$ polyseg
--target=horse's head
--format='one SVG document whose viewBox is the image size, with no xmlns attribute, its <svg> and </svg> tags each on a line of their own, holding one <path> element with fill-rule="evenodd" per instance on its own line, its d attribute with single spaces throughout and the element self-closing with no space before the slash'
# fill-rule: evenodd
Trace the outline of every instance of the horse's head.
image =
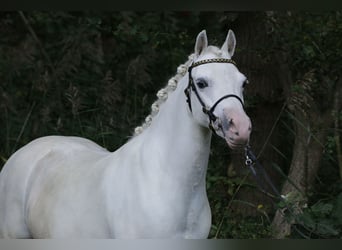
<svg viewBox="0 0 342 250">
<path fill-rule="evenodd" d="M 232 59 L 235 49 L 236 42 L 234 33 L 230 30 L 221 48 L 212 46 L 208 46 L 207 36 L 205 31 L 200 32 L 197 37 L 195 48 L 194 62 L 189 68 L 189 84 L 185 91 L 188 99 L 189 106 L 193 114 L 194 119 L 202 126 L 210 127 L 215 133 L 225 139 L 232 149 L 245 146 L 249 140 L 251 129 L 251 122 L 244 110 L 243 91 L 246 83 L 248 83 L 247 78 L 238 69 Z"/>
</svg>

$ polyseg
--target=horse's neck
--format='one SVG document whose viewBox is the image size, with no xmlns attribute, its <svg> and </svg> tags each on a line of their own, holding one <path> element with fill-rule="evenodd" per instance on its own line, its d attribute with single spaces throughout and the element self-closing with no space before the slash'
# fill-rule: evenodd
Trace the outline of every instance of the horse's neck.
<svg viewBox="0 0 342 250">
<path fill-rule="evenodd" d="M 180 81 L 176 90 L 170 94 L 166 102 L 160 108 L 159 114 L 155 117 L 150 127 L 142 135 L 144 137 L 145 152 L 151 154 L 151 157 L 157 157 L 162 166 L 157 166 L 160 171 L 164 171 L 178 179 L 180 178 L 185 181 L 189 181 L 197 184 L 205 182 L 205 177 L 210 149 L 211 133 L 208 129 L 200 126 L 195 122 L 190 111 L 183 91 L 187 83 L 188 76 L 184 76 Z"/>
</svg>

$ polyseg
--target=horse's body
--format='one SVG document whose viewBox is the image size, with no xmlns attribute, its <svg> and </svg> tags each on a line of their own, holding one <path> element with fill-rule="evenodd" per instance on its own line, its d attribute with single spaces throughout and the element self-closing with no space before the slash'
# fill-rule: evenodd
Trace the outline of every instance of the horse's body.
<svg viewBox="0 0 342 250">
<path fill-rule="evenodd" d="M 153 118 L 153 122 L 140 134 L 134 137 L 116 151 L 112 153 L 85 138 L 53 136 L 36 139 L 13 154 L 5 165 L 0 175 L 0 237 L 25 238 L 207 238 L 211 225 L 211 214 L 205 187 L 205 181 L 212 133 L 208 128 L 208 117 L 202 113 L 200 104 L 192 93 L 191 112 L 186 102 L 184 91 L 189 80 L 189 74 L 185 74 L 180 80 L 175 91 L 169 94 L 167 101 L 161 106 L 158 114 Z M 214 114 L 222 121 L 220 129 L 216 128 L 216 133 L 225 138 L 231 147 L 247 143 L 250 131 L 250 122 L 237 98 L 242 98 L 241 86 L 244 79 L 233 64 L 212 64 L 207 71 L 198 69 L 202 66 L 193 69 L 192 76 L 194 82 L 205 77 L 214 79 L 207 84 L 215 84 L 217 72 L 222 71 L 230 74 L 230 81 L 238 82 L 241 87 L 225 88 L 216 91 L 210 90 L 207 96 L 202 89 L 198 91 L 210 107 L 224 93 L 228 91 L 238 97 L 223 100 L 218 104 Z M 205 32 L 201 32 L 196 41 L 194 61 L 218 57 L 208 49 Z M 235 47 L 235 36 L 233 47 L 229 44 L 233 34 L 230 32 L 225 43 L 222 47 L 223 55 L 230 59 Z"/>
</svg>

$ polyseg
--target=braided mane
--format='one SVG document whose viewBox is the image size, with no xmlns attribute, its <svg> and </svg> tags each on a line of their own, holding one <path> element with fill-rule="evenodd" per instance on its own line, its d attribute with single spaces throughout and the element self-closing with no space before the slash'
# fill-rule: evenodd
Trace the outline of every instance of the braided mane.
<svg viewBox="0 0 342 250">
<path fill-rule="evenodd" d="M 140 126 L 136 127 L 134 130 L 134 136 L 136 136 L 140 134 L 148 127 L 149 127 L 154 117 L 158 114 L 160 106 L 167 100 L 169 93 L 173 92 L 177 87 L 179 81 L 186 73 L 188 69 L 188 68 L 192 62 L 195 54 L 191 54 L 188 58 L 188 59 L 185 63 L 178 66 L 176 75 L 170 78 L 168 81 L 167 85 L 158 91 L 156 95 L 158 98 L 151 106 L 151 112 L 145 119 L 144 123 Z"/>
</svg>

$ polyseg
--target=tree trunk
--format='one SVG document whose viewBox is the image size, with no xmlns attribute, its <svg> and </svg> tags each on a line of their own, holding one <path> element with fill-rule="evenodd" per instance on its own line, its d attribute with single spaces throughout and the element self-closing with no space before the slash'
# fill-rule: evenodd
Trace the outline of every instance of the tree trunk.
<svg viewBox="0 0 342 250">
<path fill-rule="evenodd" d="M 294 93 L 291 98 L 288 105 L 293 114 L 293 120 L 295 127 L 295 143 L 294 143 L 292 160 L 288 176 L 288 178 L 292 182 L 286 181 L 282 189 L 282 195 L 288 197 L 297 193 L 301 193 L 301 199 L 294 201 L 289 201 L 293 207 L 291 216 L 295 216 L 301 213 L 303 207 L 308 202 L 308 198 L 314 184 L 316 175 L 318 171 L 323 154 L 327 135 L 327 128 L 333 121 L 330 108 L 323 112 L 319 111 L 318 106 L 315 105 L 313 98 L 310 97 L 310 80 L 304 79 L 304 85 L 300 87 L 306 90 L 299 94 Z M 295 223 L 294 219 L 287 221 L 282 212 L 284 211 L 278 210 L 272 222 L 273 236 L 276 238 L 284 238 L 291 234 L 291 226 Z M 312 78 L 310 71 L 305 77 Z"/>
<path fill-rule="evenodd" d="M 303 119 L 303 114 L 299 115 L 297 111 L 297 115 L 296 113 L 294 118 L 299 119 L 296 128 L 296 136 L 293 151 L 292 161 L 288 177 L 292 182 L 286 181 L 282 189 L 282 194 L 284 195 L 292 193 L 298 193 L 304 194 L 306 187 L 306 181 L 305 179 L 307 171 L 308 142 L 309 135 L 306 129 L 309 125 L 307 120 Z M 284 238 L 290 234 L 291 230 L 291 225 L 294 221 L 287 221 L 283 214 L 283 210 L 278 210 L 276 213 L 271 226 L 273 230 L 273 236 L 276 238 Z M 292 212 L 298 213 L 299 211 L 297 209 Z M 303 197 L 305 200 L 307 199 Z"/>
</svg>

